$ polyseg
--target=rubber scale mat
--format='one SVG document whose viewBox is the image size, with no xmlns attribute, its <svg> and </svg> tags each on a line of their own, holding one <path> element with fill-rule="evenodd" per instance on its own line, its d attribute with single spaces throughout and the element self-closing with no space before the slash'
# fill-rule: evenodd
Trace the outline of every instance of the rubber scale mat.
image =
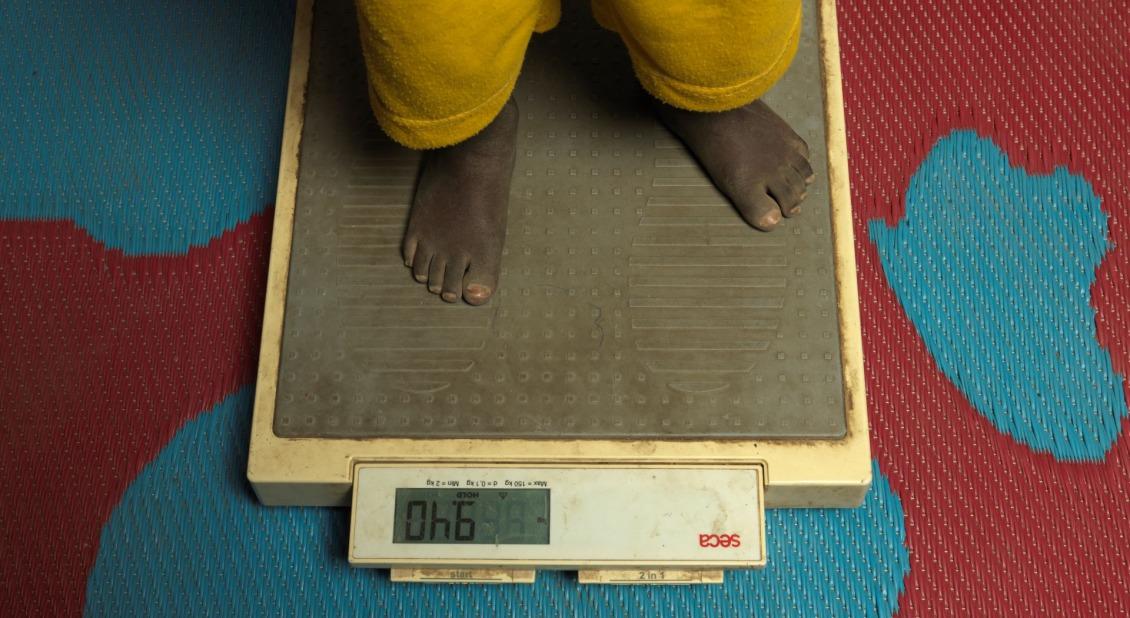
<svg viewBox="0 0 1130 618">
<path fill-rule="evenodd" d="M 651 117 L 618 37 L 598 27 L 580 2 L 554 31 L 533 38 L 515 96 L 522 114 L 500 290 L 486 307 L 444 303 L 413 280 L 399 252 L 420 156 L 389 141 L 371 118 L 352 2 L 323 0 L 316 3 L 275 427 L 280 437 L 629 436 L 822 438 L 843 436 L 845 428 L 826 171 L 817 18 L 806 19 L 798 59 L 767 99 L 811 145 L 817 177 L 800 215 L 768 234 L 745 225 L 683 147 Z"/>
</svg>

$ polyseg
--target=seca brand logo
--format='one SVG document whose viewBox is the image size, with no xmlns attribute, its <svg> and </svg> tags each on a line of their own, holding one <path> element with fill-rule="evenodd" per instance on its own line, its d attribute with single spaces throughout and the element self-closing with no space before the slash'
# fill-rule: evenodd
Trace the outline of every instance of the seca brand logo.
<svg viewBox="0 0 1130 618">
<path fill-rule="evenodd" d="M 740 547 L 741 543 L 740 534 L 699 534 L 699 543 L 700 547 L 726 547 L 733 548 Z"/>
</svg>

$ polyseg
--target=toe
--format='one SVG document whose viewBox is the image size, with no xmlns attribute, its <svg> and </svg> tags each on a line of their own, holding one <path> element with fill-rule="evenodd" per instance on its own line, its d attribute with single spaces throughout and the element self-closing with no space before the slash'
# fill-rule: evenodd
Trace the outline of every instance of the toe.
<svg viewBox="0 0 1130 618">
<path fill-rule="evenodd" d="M 769 194 L 778 204 L 782 213 L 786 218 L 799 212 L 800 204 L 806 196 L 806 185 L 797 172 L 790 168 L 779 172 L 777 179 L 768 186 Z"/>
<path fill-rule="evenodd" d="M 455 302 L 460 298 L 463 285 L 464 276 L 467 270 L 468 261 L 464 259 L 459 259 L 447 264 L 442 286 L 441 297 L 445 302 Z"/>
<path fill-rule="evenodd" d="M 770 197 L 776 202 L 782 214 L 786 217 L 794 216 L 800 212 L 800 203 L 804 200 L 805 194 L 799 192 L 788 186 L 784 187 L 770 188 Z"/>
<path fill-rule="evenodd" d="M 446 260 L 442 255 L 437 255 L 432 258 L 428 274 L 427 288 L 431 293 L 439 294 L 442 288 L 446 269 Z"/>
<path fill-rule="evenodd" d="M 484 268 L 472 263 L 469 268 L 464 279 L 463 297 L 469 304 L 480 305 L 487 302 L 497 287 L 498 277 L 497 270 Z"/>
<path fill-rule="evenodd" d="M 405 266 L 412 267 L 414 258 L 417 251 L 418 242 L 415 236 L 410 236 L 406 234 L 402 244 L 402 255 L 405 261 Z"/>
<path fill-rule="evenodd" d="M 797 150 L 803 159 L 807 161 L 810 157 L 810 150 L 808 145 L 806 141 L 798 135 L 796 136 L 797 142 Z"/>
<path fill-rule="evenodd" d="M 419 282 L 423 283 L 428 280 L 429 269 L 432 259 L 432 255 L 428 248 L 423 246 L 418 246 L 413 257 L 411 268 L 413 273 L 413 277 Z"/>
<path fill-rule="evenodd" d="M 777 203 L 766 191 L 765 186 L 757 186 L 750 194 L 747 199 L 737 205 L 742 217 L 752 226 L 763 231 L 769 231 L 776 227 L 782 217 L 782 213 Z"/>
<path fill-rule="evenodd" d="M 792 167 L 798 174 L 805 184 L 811 184 L 815 179 L 815 174 L 808 157 L 797 157 L 792 162 Z"/>
</svg>

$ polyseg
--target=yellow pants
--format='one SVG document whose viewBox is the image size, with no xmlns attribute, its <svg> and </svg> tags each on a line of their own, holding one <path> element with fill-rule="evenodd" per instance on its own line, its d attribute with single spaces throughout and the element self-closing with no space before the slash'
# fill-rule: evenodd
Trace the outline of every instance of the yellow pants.
<svg viewBox="0 0 1130 618">
<path fill-rule="evenodd" d="M 544 32 L 555 26 L 560 18 L 560 0 L 357 0 L 362 46 L 368 72 L 370 100 L 376 119 L 387 134 L 405 146 L 420 149 L 448 146 L 464 140 L 481 130 L 497 115 L 513 91 L 528 42 L 534 32 Z M 739 107 L 759 98 L 783 75 L 796 52 L 801 23 L 801 0 L 593 0 L 594 15 L 603 26 L 618 33 L 627 47 L 638 79 L 651 94 L 673 106 L 695 111 L 721 111 Z"/>
</svg>

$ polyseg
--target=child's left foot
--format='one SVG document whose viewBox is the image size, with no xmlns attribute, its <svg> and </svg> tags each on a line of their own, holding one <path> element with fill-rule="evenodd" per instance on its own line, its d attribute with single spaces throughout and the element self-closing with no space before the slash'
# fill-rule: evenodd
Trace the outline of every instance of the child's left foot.
<svg viewBox="0 0 1130 618">
<path fill-rule="evenodd" d="M 791 127 L 763 102 L 756 101 L 743 107 L 723 112 L 692 112 L 657 103 L 657 113 L 662 122 L 687 145 L 720 191 L 727 196 L 748 224 L 765 231 L 773 229 L 781 219 L 798 213 L 809 184 L 814 180 L 807 144 Z"/>
</svg>

